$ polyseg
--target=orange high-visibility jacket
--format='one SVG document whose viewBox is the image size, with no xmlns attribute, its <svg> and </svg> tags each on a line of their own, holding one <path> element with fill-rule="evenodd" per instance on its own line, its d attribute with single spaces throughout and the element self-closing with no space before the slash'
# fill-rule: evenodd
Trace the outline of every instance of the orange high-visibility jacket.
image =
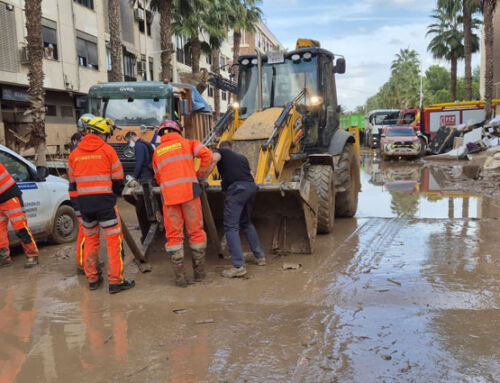
<svg viewBox="0 0 500 383">
<path fill-rule="evenodd" d="M 1 162 L 0 164 L 0 196 L 17 183 L 15 181 L 7 170 Z"/>
<path fill-rule="evenodd" d="M 179 133 L 166 133 L 161 138 L 161 144 L 155 151 L 153 157 L 153 167 L 156 175 L 156 179 L 161 189 L 165 205 L 175 205 L 184 203 L 194 199 L 197 196 L 196 189 L 199 189 L 198 182 L 198 178 L 205 177 L 208 170 L 212 162 L 212 152 L 198 140 L 190 140 L 183 138 Z M 196 173 L 194 162 L 194 157 L 198 157 L 201 161 L 199 170 Z"/>
<path fill-rule="evenodd" d="M 81 141 L 76 149 L 70 154 L 68 163 L 70 183 L 76 183 L 76 187 L 78 196 L 101 194 L 109 194 L 113 193 L 112 186 L 112 180 L 120 180 L 124 178 L 123 168 L 115 150 L 108 144 L 95 134 L 87 134 Z"/>
</svg>

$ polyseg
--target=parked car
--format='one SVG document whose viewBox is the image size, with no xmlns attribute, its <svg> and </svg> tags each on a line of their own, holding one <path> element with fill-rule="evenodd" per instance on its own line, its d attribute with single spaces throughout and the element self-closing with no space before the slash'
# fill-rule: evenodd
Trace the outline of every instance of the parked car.
<svg viewBox="0 0 500 383">
<path fill-rule="evenodd" d="M 393 126 L 398 124 L 400 120 L 400 111 L 396 109 L 384 109 L 382 110 L 374 110 L 369 112 L 366 117 L 365 142 L 365 146 L 369 148 L 378 148 L 380 144 L 381 135 L 382 131 L 385 127 Z"/>
<path fill-rule="evenodd" d="M 397 157 L 401 156 L 408 157 L 419 157 L 423 153 L 422 146 L 422 142 L 417 135 L 412 127 L 405 127 L 397 126 L 383 129 L 381 137 L 381 151 L 383 160 L 387 160 L 390 157 Z"/>
<path fill-rule="evenodd" d="M 15 152 L 0 144 L 0 161 L 6 168 L 17 183 L 22 192 L 22 196 L 29 226 L 36 238 L 48 238 L 51 242 L 59 244 L 71 242 L 75 240 L 78 233 L 78 220 L 75 212 L 71 206 L 68 191 L 68 181 L 62 178 L 51 175 L 40 177 L 35 166 L 30 162 Z M 9 239 L 12 246 L 20 243 L 9 222 Z"/>
</svg>

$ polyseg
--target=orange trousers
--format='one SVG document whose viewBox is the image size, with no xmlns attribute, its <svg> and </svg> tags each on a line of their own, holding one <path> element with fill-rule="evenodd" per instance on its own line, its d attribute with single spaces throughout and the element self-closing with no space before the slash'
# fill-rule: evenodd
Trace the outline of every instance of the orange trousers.
<svg viewBox="0 0 500 383">
<path fill-rule="evenodd" d="M 167 242 L 165 247 L 167 251 L 175 251 L 183 248 L 184 236 L 184 224 L 189 237 L 189 242 L 192 247 L 205 248 L 207 238 L 203 226 L 203 218 L 200 198 L 198 197 L 183 204 L 173 205 L 164 205 L 163 210 L 165 226 L 165 233 Z"/>
<path fill-rule="evenodd" d="M 78 216 L 79 224 L 79 229 L 77 238 L 76 249 L 76 254 L 77 268 L 83 270 L 84 266 L 84 246 L 85 240 L 83 222 L 81 216 Z"/>
<path fill-rule="evenodd" d="M 123 275 L 124 261 L 123 235 L 118 211 L 115 206 L 114 208 L 106 209 L 93 214 L 86 214 L 82 208 L 83 230 L 85 239 L 83 252 L 84 266 L 84 271 L 89 282 L 96 282 L 99 277 L 98 265 L 100 248 L 100 228 L 102 228 L 106 239 L 108 259 L 108 280 L 110 284 L 121 284 L 124 280 Z"/>
<path fill-rule="evenodd" d="M 0 204 L 0 248 L 5 248 L 9 249 L 8 232 L 8 222 L 10 221 L 14 230 L 16 231 L 16 235 L 21 239 L 21 244 L 25 252 L 27 257 L 38 257 L 38 249 L 31 231 L 28 226 L 26 215 L 22 209 L 22 201 L 19 197 L 15 197 L 5 202 Z"/>
</svg>

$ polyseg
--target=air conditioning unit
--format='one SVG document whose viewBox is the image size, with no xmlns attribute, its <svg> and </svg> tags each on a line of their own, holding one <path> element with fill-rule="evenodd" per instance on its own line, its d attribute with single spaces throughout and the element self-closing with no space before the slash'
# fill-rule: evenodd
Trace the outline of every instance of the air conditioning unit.
<svg viewBox="0 0 500 383">
<path fill-rule="evenodd" d="M 144 61 L 138 61 L 137 64 L 137 71 L 140 72 L 145 72 L 146 70 L 146 62 Z"/>
<path fill-rule="evenodd" d="M 135 20 L 140 21 L 144 21 L 145 16 L 145 12 L 144 9 L 138 8 L 134 10 L 134 14 Z"/>
<path fill-rule="evenodd" d="M 28 64 L 29 62 L 28 51 L 26 46 L 24 46 L 20 48 L 19 53 L 19 57 L 21 64 Z"/>
</svg>

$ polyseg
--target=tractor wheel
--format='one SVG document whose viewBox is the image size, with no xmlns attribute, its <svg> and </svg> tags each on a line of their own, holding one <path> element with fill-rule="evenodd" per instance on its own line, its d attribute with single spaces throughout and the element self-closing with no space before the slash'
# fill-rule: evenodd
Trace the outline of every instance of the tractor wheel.
<svg viewBox="0 0 500 383">
<path fill-rule="evenodd" d="M 331 232 L 333 228 L 335 215 L 335 186 L 334 173 L 332 167 L 327 165 L 311 165 L 307 173 L 307 179 L 317 188 L 318 200 L 318 213 L 317 234 L 326 234 Z"/>
<path fill-rule="evenodd" d="M 339 217 L 353 217 L 357 211 L 359 187 L 360 183 L 360 168 L 356 153 L 353 145 L 349 143 L 345 145 L 344 149 L 339 160 L 335 175 L 343 191 L 338 193 L 335 200 L 335 214 Z"/>
</svg>

